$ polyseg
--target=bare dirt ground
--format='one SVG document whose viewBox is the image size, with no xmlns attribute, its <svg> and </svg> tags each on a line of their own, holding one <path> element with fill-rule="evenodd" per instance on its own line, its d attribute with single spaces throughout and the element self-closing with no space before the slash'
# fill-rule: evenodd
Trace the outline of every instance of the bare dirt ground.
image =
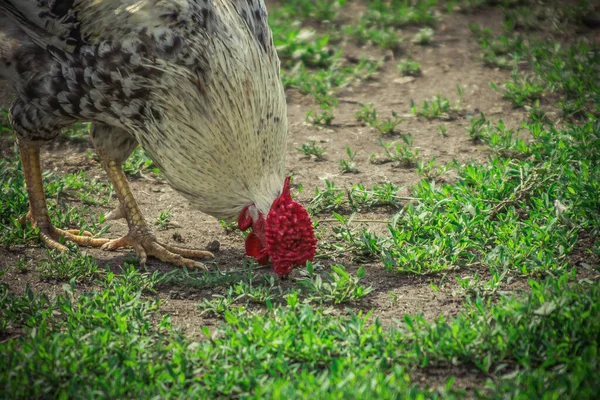
<svg viewBox="0 0 600 400">
<path fill-rule="evenodd" d="M 460 164 L 472 159 L 486 161 L 486 146 L 473 145 L 465 128 L 469 123 L 465 115 L 483 112 L 493 120 L 502 119 L 509 127 L 518 127 L 525 116 L 524 110 L 516 110 L 488 86 L 490 81 L 502 82 L 509 77 L 510 71 L 487 68 L 477 57 L 480 51 L 468 28 L 469 22 L 477 22 L 485 26 L 498 26 L 502 20 L 502 14 L 496 10 L 473 16 L 453 15 L 446 17 L 437 27 L 432 46 L 403 45 L 405 54 L 388 55 L 384 68 L 371 80 L 362 82 L 345 89 L 339 94 L 340 101 L 332 128 L 320 129 L 305 123 L 306 111 L 317 106 L 313 99 L 294 90 L 288 90 L 289 134 L 287 160 L 288 170 L 305 189 L 299 201 L 306 201 L 312 197 L 315 187 L 324 188 L 326 179 L 333 180 L 337 187 L 345 188 L 360 182 L 366 187 L 387 182 L 404 188 L 400 195 L 410 195 L 410 187 L 421 179 L 414 168 L 393 168 L 390 164 L 376 165 L 369 162 L 370 155 L 383 153 L 378 143 L 379 133 L 356 122 L 355 113 L 360 107 L 358 103 L 373 104 L 383 116 L 395 111 L 404 118 L 399 132 L 412 134 L 415 145 L 425 160 L 435 156 L 440 164 L 456 159 Z M 456 276 L 473 276 L 477 271 L 448 272 L 443 286 L 437 292 L 432 289 L 429 282 L 439 282 L 442 277 L 390 274 L 380 264 L 367 264 L 366 286 L 373 286 L 374 292 L 364 300 L 348 307 L 355 310 L 375 310 L 373 315 L 388 324 L 405 314 L 423 314 L 427 320 L 441 315 L 451 317 L 460 311 L 463 298 L 457 291 Z M 192 209 L 187 201 L 162 181 L 131 179 L 131 188 L 147 220 L 152 222 L 162 210 L 171 209 L 180 228 L 155 232 L 161 241 L 173 243 L 173 234 L 181 235 L 186 246 L 202 248 L 215 239 L 220 240 L 221 248 L 214 261 L 220 270 L 237 269 L 244 256 L 242 233 L 227 233 L 216 220 Z M 196 306 L 200 300 L 222 292 L 222 288 L 205 290 L 183 287 L 168 287 L 160 290 L 159 296 L 166 301 L 161 311 L 171 314 L 174 323 L 193 335 L 204 325 L 215 325 L 218 320 L 201 316 Z M 85 170 L 89 177 L 98 177 L 106 183 L 107 178 L 97 163 L 86 154 L 92 150 L 90 142 L 74 143 L 57 139 L 44 148 L 42 158 L 44 168 L 61 173 Z M 419 105 L 437 94 L 448 97 L 455 105 L 458 100 L 456 85 L 463 87 L 462 112 L 453 121 L 429 120 L 414 117 L 409 109 L 411 99 Z M 15 292 L 22 292 L 26 284 L 48 293 L 61 292 L 60 285 L 40 281 L 35 273 L 22 274 L 9 267 L 2 280 Z M 45 250 L 38 247 L 19 249 L 0 249 L 0 267 L 13 266 L 20 257 L 35 261 L 44 256 Z M 135 254 L 130 250 L 114 252 L 86 249 L 97 261 L 100 266 L 110 265 L 115 271 Z M 403 79 L 396 67 L 398 60 L 408 54 L 421 63 L 422 75 L 414 79 Z M 295 148 L 312 139 L 327 148 L 326 160 L 318 162 L 303 157 Z M 341 174 L 338 161 L 346 158 L 346 145 L 359 152 L 356 161 L 359 174 Z M 467 371 L 443 371 L 443 378 L 450 373 L 457 376 L 466 389 L 482 378 Z M 381 56 L 381 51 L 341 44 L 347 48 L 346 54 Z M 117 237 L 127 233 L 126 221 L 114 221 L 108 236 Z M 150 259 L 146 268 L 150 271 L 170 271 L 172 266 Z M 370 219 L 389 219 L 393 211 L 382 209 L 363 216 Z M 359 266 L 348 257 L 326 262 L 342 263 L 354 272 Z M 516 279 L 505 290 L 521 291 L 526 285 Z M 13 142 L 0 142 L 0 153 L 5 154 L 11 151 Z M 108 207 L 93 209 L 97 213 L 107 213 L 118 204 L 114 198 Z M 385 229 L 385 224 L 366 224 L 368 228 L 380 232 Z M 0 106 L 6 107 L 9 96 L 6 89 L 0 89 L 3 102 Z M 448 137 L 439 135 L 439 125 L 447 127 Z M 283 287 L 294 286 L 294 279 L 283 283 Z M 399 136 L 383 138 L 387 141 L 401 140 Z M 331 224 L 323 224 L 327 231 L 331 233 Z M 431 371 L 427 379 L 435 377 L 437 371 Z M 417 30 L 407 29 L 407 38 Z M 449 174 L 443 178 L 449 182 L 454 178 Z M 324 214 L 316 218 L 330 218 Z M 263 274 L 273 274 L 268 269 Z M 345 313 L 341 307 L 336 312 Z"/>
</svg>

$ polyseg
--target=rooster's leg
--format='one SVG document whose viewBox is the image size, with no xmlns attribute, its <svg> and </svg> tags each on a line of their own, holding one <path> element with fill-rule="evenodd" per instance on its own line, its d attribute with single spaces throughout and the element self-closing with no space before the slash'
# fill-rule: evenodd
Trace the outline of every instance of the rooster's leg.
<svg viewBox="0 0 600 400">
<path fill-rule="evenodd" d="M 141 263 L 145 264 L 148 256 L 153 256 L 165 262 L 190 268 L 206 268 L 203 264 L 188 258 L 202 258 L 213 257 L 212 253 L 205 251 L 189 249 L 169 245 L 158 242 L 154 234 L 148 226 L 140 211 L 127 182 L 126 177 L 122 170 L 120 163 L 101 153 L 102 165 L 109 177 L 119 200 L 120 206 L 115 213 L 126 218 L 129 226 L 129 232 L 126 236 L 109 242 L 104 245 L 102 249 L 113 250 L 123 247 L 133 247 L 140 259 Z"/>
<path fill-rule="evenodd" d="M 39 228 L 40 234 L 40 238 L 46 247 L 62 251 L 68 250 L 66 246 L 58 242 L 59 238 L 64 238 L 82 246 L 86 246 L 99 247 L 107 243 L 109 239 L 99 239 L 93 238 L 91 233 L 86 231 L 79 235 L 80 231 L 75 229 L 69 230 L 65 230 L 59 229 L 53 226 L 50 220 L 47 208 L 46 199 L 44 192 L 41 171 L 39 145 L 23 141 L 19 141 L 18 145 L 21 157 L 28 195 L 30 208 L 28 213 L 19 221 L 23 224 L 29 221 L 34 228 Z"/>
</svg>

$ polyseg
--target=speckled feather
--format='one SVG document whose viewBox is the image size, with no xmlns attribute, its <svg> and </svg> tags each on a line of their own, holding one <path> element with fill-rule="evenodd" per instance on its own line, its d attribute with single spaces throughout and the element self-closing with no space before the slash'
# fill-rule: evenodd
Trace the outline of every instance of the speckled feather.
<svg viewBox="0 0 600 400">
<path fill-rule="evenodd" d="M 287 131 L 286 102 L 279 75 L 279 63 L 268 26 L 266 9 L 262 0 L 0 0 L 0 74 L 11 81 L 18 96 L 11 109 L 11 118 L 20 140 L 50 140 L 65 126 L 79 120 L 95 122 L 91 138 L 98 150 L 118 160 L 126 158 L 138 141 L 159 166 L 170 184 L 200 210 L 216 217 L 230 220 L 236 218 L 244 206 L 254 203 L 259 212 L 266 214 L 281 191 L 285 170 L 285 150 Z"/>
</svg>

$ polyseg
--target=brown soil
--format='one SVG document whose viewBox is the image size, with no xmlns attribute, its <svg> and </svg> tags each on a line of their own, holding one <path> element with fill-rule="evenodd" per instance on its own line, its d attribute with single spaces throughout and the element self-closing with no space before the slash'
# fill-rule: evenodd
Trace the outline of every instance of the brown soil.
<svg viewBox="0 0 600 400">
<path fill-rule="evenodd" d="M 355 114 L 362 104 L 373 103 L 379 114 L 386 116 L 394 110 L 405 119 L 399 127 L 400 133 L 411 133 L 415 143 L 424 159 L 436 156 L 439 164 L 455 159 L 462 164 L 472 159 L 483 161 L 487 159 L 486 147 L 472 144 L 465 129 L 468 124 L 467 114 L 485 113 L 492 120 L 501 119 L 510 127 L 518 127 L 525 116 L 523 110 L 516 110 L 489 87 L 489 81 L 502 82 L 510 76 L 508 71 L 486 68 L 478 59 L 480 50 L 468 28 L 468 24 L 475 21 L 485 26 L 500 26 L 503 17 L 499 11 L 487 10 L 479 16 L 450 15 L 437 26 L 433 45 L 420 47 L 405 41 L 403 55 L 389 56 L 384 67 L 373 80 L 361 82 L 343 90 L 339 95 L 340 104 L 335 113 L 335 123 L 330 129 L 319 129 L 305 123 L 306 111 L 317 106 L 312 99 L 293 90 L 288 91 L 289 116 L 288 169 L 306 189 L 300 196 L 301 202 L 310 199 L 315 187 L 325 188 L 324 179 L 333 180 L 337 187 L 343 188 L 359 183 L 367 187 L 388 181 L 402 188 L 401 194 L 410 195 L 410 187 L 421 179 L 412 168 L 393 168 L 390 164 L 376 165 L 369 162 L 369 155 L 383 153 L 377 141 L 380 136 L 377 131 L 356 123 Z M 374 316 L 389 324 L 407 314 L 421 314 L 430 321 L 440 315 L 450 318 L 460 312 L 464 298 L 458 287 L 456 277 L 473 276 L 476 270 L 448 272 L 440 286 L 442 276 L 419 276 L 390 273 L 381 264 L 368 264 L 364 283 L 375 291 L 363 301 L 349 306 L 353 310 L 374 310 Z M 173 243 L 173 234 L 180 234 L 187 246 L 202 248 L 215 239 L 222 243 L 214 261 L 220 270 L 237 269 L 244 254 L 242 233 L 226 233 L 216 220 L 190 208 L 189 203 L 166 184 L 144 179 L 131 180 L 131 187 L 147 220 L 153 222 L 161 210 L 172 209 L 181 228 L 155 232 L 161 241 Z M 200 300 L 222 292 L 225 288 L 203 290 L 181 287 L 162 288 L 158 295 L 165 301 L 161 311 L 171 314 L 175 324 L 197 338 L 201 326 L 219 324 L 219 319 L 202 317 L 196 306 Z M 44 148 L 42 159 L 45 168 L 62 173 L 86 169 L 89 176 L 106 180 L 104 172 L 85 153 L 91 149 L 89 142 L 75 144 L 58 139 Z M 429 120 L 412 116 L 410 109 L 411 98 L 419 106 L 437 93 L 450 98 L 454 106 L 458 99 L 456 85 L 464 87 L 463 110 L 453 121 Z M 464 388 L 481 387 L 484 379 L 469 369 L 423 370 L 415 373 L 415 381 L 434 386 L 443 383 L 449 375 L 458 376 L 456 385 Z M 8 268 L 2 280 L 13 292 L 23 292 L 26 283 L 46 293 L 61 293 L 61 284 L 41 282 L 34 273 L 21 274 L 13 268 Z M 7 250 L 0 248 L 0 268 L 15 265 L 19 256 L 35 262 L 44 256 L 45 249 L 33 248 Z M 133 251 L 106 252 L 93 249 L 85 249 L 97 259 L 99 266 L 110 265 L 116 272 L 125 260 L 133 255 Z M 326 159 L 320 163 L 302 157 L 296 148 L 310 140 L 315 140 L 327 148 Z M 423 74 L 413 79 L 403 79 L 396 67 L 398 59 L 408 55 L 421 63 Z M 346 158 L 346 146 L 359 151 L 356 161 L 360 174 L 341 174 L 337 161 Z M 346 54 L 376 56 L 383 54 L 378 50 L 359 48 L 345 42 Z M 128 233 L 125 221 L 111 222 L 110 238 Z M 172 266 L 150 259 L 147 267 L 149 271 L 170 271 Z M 364 218 L 386 219 L 393 215 L 393 211 L 380 210 Z M 360 267 L 349 258 L 335 259 L 353 271 Z M 524 290 L 527 285 L 517 279 L 506 290 Z M 10 151 L 12 143 L 4 141 L 0 144 L 2 153 Z M 386 227 L 381 224 L 364 224 L 370 229 L 380 231 Z M 114 198 L 109 207 L 94 210 L 106 213 L 118 204 Z M 439 125 L 447 127 L 448 137 L 439 136 Z M 407 29 L 404 36 L 409 39 L 417 29 Z M 400 140 L 400 136 L 384 137 L 385 142 Z M 283 287 L 292 287 L 294 279 L 283 283 Z M 431 281 L 440 287 L 439 291 L 432 290 Z M 330 233 L 332 224 L 323 224 Z M 344 313 L 345 308 L 339 308 L 335 312 Z M 450 173 L 442 179 L 452 180 Z M 272 274 L 267 269 L 260 274 Z"/>
</svg>

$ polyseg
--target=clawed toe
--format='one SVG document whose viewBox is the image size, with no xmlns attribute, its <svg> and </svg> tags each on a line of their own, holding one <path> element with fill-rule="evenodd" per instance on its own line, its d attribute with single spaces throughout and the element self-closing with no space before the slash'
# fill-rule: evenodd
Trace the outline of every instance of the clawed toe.
<svg viewBox="0 0 600 400">
<path fill-rule="evenodd" d="M 140 237 L 130 233 L 124 237 L 110 241 L 102 246 L 102 249 L 112 251 L 119 248 L 132 247 L 140 259 L 140 264 L 145 264 L 149 255 L 157 258 L 162 261 L 178 266 L 193 269 L 208 269 L 205 265 L 199 262 L 193 260 L 190 258 L 210 258 L 214 257 L 212 253 L 205 251 L 185 248 L 163 244 L 157 241 L 153 235 L 149 235 Z"/>
<path fill-rule="evenodd" d="M 47 232 L 41 231 L 40 230 L 40 234 L 39 234 L 41 242 L 43 243 L 45 247 L 51 250 L 56 250 L 60 252 L 64 252 L 68 251 L 68 247 L 60 243 L 56 240 L 49 234 Z"/>
<path fill-rule="evenodd" d="M 110 240 L 104 239 L 94 238 L 92 233 L 88 231 L 81 231 L 78 229 L 71 229 L 63 230 L 55 227 L 47 221 L 41 221 L 41 224 L 33 218 L 32 213 L 29 212 L 18 220 L 23 226 L 28 222 L 30 222 L 34 228 L 39 228 L 40 232 L 40 239 L 48 249 L 54 249 L 60 251 L 68 251 L 67 247 L 59 242 L 61 237 L 80 246 L 95 247 L 101 247 Z"/>
<path fill-rule="evenodd" d="M 164 244 L 158 244 L 163 248 L 168 251 L 177 255 L 189 258 L 214 258 L 214 255 L 210 252 L 201 250 L 184 248 L 184 247 L 175 246 Z"/>
<path fill-rule="evenodd" d="M 110 241 L 108 239 L 93 238 L 93 235 L 89 232 L 85 231 L 79 235 L 80 230 L 62 230 L 54 227 L 51 231 L 51 235 L 56 238 L 63 237 L 68 240 L 75 243 L 80 246 L 93 247 L 100 247 Z"/>
<path fill-rule="evenodd" d="M 87 231 L 81 231 L 77 229 L 67 229 L 69 230 L 64 230 L 62 231 L 72 235 L 81 236 L 92 237 L 94 236 L 91 232 Z"/>
</svg>

